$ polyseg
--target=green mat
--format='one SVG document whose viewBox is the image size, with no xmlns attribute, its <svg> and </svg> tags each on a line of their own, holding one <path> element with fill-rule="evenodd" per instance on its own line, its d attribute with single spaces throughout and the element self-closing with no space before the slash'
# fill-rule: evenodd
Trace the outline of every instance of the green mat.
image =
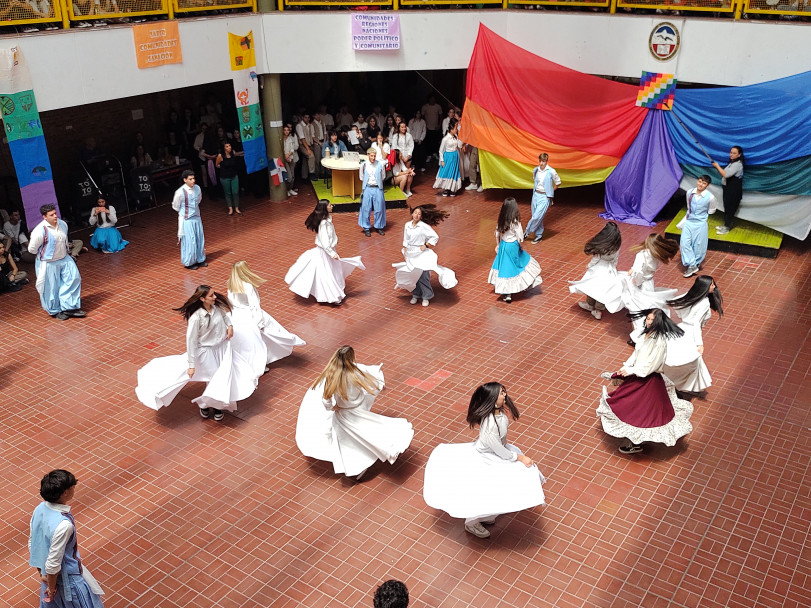
<svg viewBox="0 0 811 608">
<path fill-rule="evenodd" d="M 720 235 L 715 232 L 715 227 L 723 224 L 724 217 L 722 212 L 718 212 L 708 217 L 708 223 L 709 249 L 732 252 L 771 258 L 776 257 L 782 242 L 783 234 L 771 228 L 736 218 L 733 230 L 726 234 Z M 676 226 L 686 216 L 686 207 L 676 215 L 665 231 L 666 236 L 678 240 L 682 232 Z"/>
<path fill-rule="evenodd" d="M 347 196 L 340 196 L 336 197 L 332 195 L 331 187 L 329 188 L 324 180 L 312 181 L 312 185 L 318 198 L 328 200 L 334 205 L 353 205 L 358 206 L 360 203 L 360 194 L 354 198 Z M 407 199 L 406 195 L 399 187 L 389 184 L 384 189 L 384 197 L 387 203 L 392 202 L 401 202 L 404 204 Z"/>
</svg>

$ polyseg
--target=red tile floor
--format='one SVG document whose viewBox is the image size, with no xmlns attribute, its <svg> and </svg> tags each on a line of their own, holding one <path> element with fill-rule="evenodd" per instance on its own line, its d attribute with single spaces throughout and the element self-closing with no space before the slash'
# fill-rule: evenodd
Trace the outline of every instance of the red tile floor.
<svg viewBox="0 0 811 608">
<path fill-rule="evenodd" d="M 626 319 L 618 314 L 596 321 L 577 306 L 566 280 L 581 278 L 588 260 L 581 246 L 602 227 L 600 200 L 587 191 L 563 191 L 549 214 L 543 243 L 526 246 L 543 264 L 543 291 L 500 303 L 486 282 L 495 244 L 492 234 L 503 192 L 466 193 L 452 200 L 435 197 L 425 177 L 416 184 L 417 201 L 442 203 L 452 215 L 439 229 L 438 259 L 458 273 L 458 288 L 438 291 L 429 308 L 408 305 L 408 294 L 394 291 L 393 263 L 400 260 L 400 237 L 407 210 L 390 211 L 387 236 L 363 237 L 352 213 L 335 216 L 342 255 L 362 255 L 368 270 L 350 276 L 346 305 L 336 308 L 297 298 L 282 281 L 287 268 L 315 239 L 302 225 L 315 200 L 310 189 L 283 204 L 246 199 L 244 217 L 227 217 L 221 201 L 203 208 L 210 267 L 191 273 L 179 265 L 175 217 L 168 206 L 137 215 L 123 234 L 132 243 L 121 255 L 82 255 L 84 320 L 53 321 L 41 311 L 33 285 L 2 298 L 1 457 L 0 606 L 35 606 L 38 584 L 27 562 L 27 528 L 42 474 L 58 466 L 73 471 L 80 480 L 75 507 L 85 562 L 106 589 L 106 607 L 364 607 L 379 583 L 394 576 L 407 582 L 414 607 L 798 607 L 811 605 L 810 385 L 811 265 L 807 244 L 787 239 L 776 261 L 710 252 L 704 269 L 722 286 L 728 314 L 706 327 L 706 360 L 715 382 L 705 399 L 695 399 L 694 432 L 674 448 L 653 447 L 634 457 L 620 455 L 594 415 L 604 370 L 614 370 L 629 354 Z M 231 264 L 242 258 L 269 281 L 260 290 L 266 311 L 308 342 L 261 379 L 257 392 L 221 423 L 201 420 L 190 400 L 203 390 L 191 384 L 170 406 L 157 413 L 139 404 L 134 393 L 136 370 L 153 357 L 184 352 L 184 323 L 170 308 L 180 305 L 199 282 L 224 290 Z M 460 521 L 425 506 L 421 495 L 425 462 L 437 443 L 473 440 L 462 413 L 474 388 L 490 379 L 505 382 L 523 414 L 511 428 L 511 440 L 538 461 L 545 476 L 548 506 L 501 517 L 488 541 L 466 534 Z M 362 363 L 383 362 L 388 385 L 374 406 L 382 414 L 408 417 L 417 430 L 411 447 L 393 466 L 379 462 L 361 484 L 333 474 L 330 465 L 302 458 L 293 440 L 298 407 L 304 392 L 338 345 L 353 344 Z M 619 267 L 631 266 L 629 246 L 642 240 L 649 229 L 622 224 L 624 244 Z M 657 274 L 658 285 L 687 287 L 677 263 Z M 529 213 L 527 193 L 519 193 L 525 220 Z"/>
</svg>

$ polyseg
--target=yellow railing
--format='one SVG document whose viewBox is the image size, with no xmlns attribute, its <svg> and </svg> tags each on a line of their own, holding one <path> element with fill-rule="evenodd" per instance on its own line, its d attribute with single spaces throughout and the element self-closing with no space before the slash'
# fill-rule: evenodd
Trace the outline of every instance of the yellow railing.
<svg viewBox="0 0 811 608">
<path fill-rule="evenodd" d="M 671 10 L 686 13 L 721 13 L 740 19 L 744 13 L 761 16 L 811 16 L 811 0 L 570 0 L 306 0 L 276 0 L 280 12 L 289 7 L 340 8 L 371 7 L 375 10 L 395 10 L 422 7 L 445 7 L 449 6 L 475 8 L 526 8 L 532 6 L 586 7 L 611 13 L 638 10 L 659 10 L 666 17 Z M 0 26 L 61 24 L 65 28 L 80 26 L 94 20 L 125 21 L 135 17 L 166 16 L 172 19 L 175 15 L 192 14 L 234 9 L 257 12 L 257 0 L 0 0 Z"/>
</svg>

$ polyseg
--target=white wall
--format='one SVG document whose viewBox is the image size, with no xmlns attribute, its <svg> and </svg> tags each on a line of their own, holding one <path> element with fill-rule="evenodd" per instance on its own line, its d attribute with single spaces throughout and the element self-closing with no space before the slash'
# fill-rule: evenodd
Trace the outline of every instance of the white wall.
<svg viewBox="0 0 811 608">
<path fill-rule="evenodd" d="M 129 26 L 50 32 L 2 38 L 1 46 L 19 45 L 30 67 L 39 110 L 44 111 L 230 79 L 226 33 L 245 33 L 252 29 L 256 35 L 258 72 L 265 73 L 388 71 L 467 68 L 480 22 L 525 49 L 568 67 L 592 74 L 638 77 L 643 70 L 675 73 L 679 81 L 731 85 L 751 84 L 811 70 L 811 25 L 780 22 L 762 22 L 668 17 L 681 31 L 681 48 L 673 60 L 664 63 L 654 60 L 648 52 L 648 39 L 653 26 L 665 18 L 657 16 L 636 16 L 548 11 L 435 11 L 401 11 L 402 50 L 386 52 L 355 52 L 350 45 L 350 13 L 337 11 L 272 13 L 261 15 L 239 15 L 180 20 L 183 63 L 141 70 L 136 67 L 132 32 Z"/>
</svg>

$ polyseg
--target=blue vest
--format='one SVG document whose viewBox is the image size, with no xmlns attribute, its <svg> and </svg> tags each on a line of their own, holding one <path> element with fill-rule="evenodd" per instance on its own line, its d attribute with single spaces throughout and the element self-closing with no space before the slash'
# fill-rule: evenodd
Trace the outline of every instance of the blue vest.
<svg viewBox="0 0 811 608">
<path fill-rule="evenodd" d="M 40 569 L 44 576 L 46 561 L 49 553 L 54 532 L 62 521 L 71 519 L 69 515 L 53 510 L 43 501 L 34 511 L 31 522 L 31 533 L 30 566 Z M 67 544 L 62 561 L 62 569 L 60 574 L 81 574 L 81 567 L 77 544 L 77 537 L 74 526 L 74 530 Z"/>
</svg>

